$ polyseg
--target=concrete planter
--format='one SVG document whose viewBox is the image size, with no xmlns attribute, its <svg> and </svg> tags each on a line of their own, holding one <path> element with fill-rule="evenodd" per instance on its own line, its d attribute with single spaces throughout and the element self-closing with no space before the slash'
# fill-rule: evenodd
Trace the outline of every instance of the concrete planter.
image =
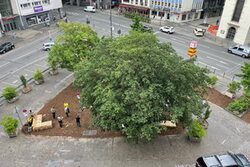
<svg viewBox="0 0 250 167">
<path fill-rule="evenodd" d="M 187 137 L 189 141 L 196 143 L 200 143 L 202 139 L 200 138 L 196 138 L 192 136 L 188 135 Z"/>
<path fill-rule="evenodd" d="M 14 133 L 8 134 L 9 138 L 12 138 L 17 137 L 17 131 Z"/>
<path fill-rule="evenodd" d="M 9 103 L 13 103 L 18 100 L 18 97 L 14 97 L 13 99 L 9 100 L 6 101 Z"/>
<path fill-rule="evenodd" d="M 38 85 L 39 85 L 45 82 L 43 81 L 45 80 L 41 79 L 39 80 L 35 80 L 35 84 Z"/>
<path fill-rule="evenodd" d="M 224 95 L 232 99 L 235 98 L 235 93 L 232 93 L 227 90 L 228 91 L 224 92 Z"/>
<path fill-rule="evenodd" d="M 57 75 L 58 74 L 58 70 L 56 69 L 57 70 L 53 70 L 49 71 L 49 74 L 52 75 Z"/>
</svg>

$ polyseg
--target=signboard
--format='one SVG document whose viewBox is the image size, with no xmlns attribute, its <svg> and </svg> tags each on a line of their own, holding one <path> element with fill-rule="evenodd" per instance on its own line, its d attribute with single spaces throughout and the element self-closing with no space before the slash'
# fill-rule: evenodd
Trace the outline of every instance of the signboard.
<svg viewBox="0 0 250 167">
<path fill-rule="evenodd" d="M 33 7 L 35 13 L 39 12 L 43 12 L 43 6 L 35 6 L 37 7 Z"/>
<path fill-rule="evenodd" d="M 197 48 L 198 43 L 196 42 L 198 41 L 191 41 L 189 47 L 192 48 Z"/>
</svg>

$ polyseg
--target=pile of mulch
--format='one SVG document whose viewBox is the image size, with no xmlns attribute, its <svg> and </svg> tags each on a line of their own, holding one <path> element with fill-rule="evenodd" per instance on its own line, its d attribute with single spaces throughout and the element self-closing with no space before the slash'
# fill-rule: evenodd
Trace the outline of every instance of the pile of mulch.
<svg viewBox="0 0 250 167">
<path fill-rule="evenodd" d="M 205 97 L 206 99 L 214 104 L 215 104 L 223 108 L 226 108 L 230 102 L 231 103 L 234 100 L 222 94 L 218 91 L 212 88 L 209 88 L 207 92 L 207 95 Z"/>
<path fill-rule="evenodd" d="M 74 89 L 72 85 L 70 85 L 62 91 L 54 98 L 47 103 L 38 113 L 43 115 L 43 121 L 47 121 L 52 120 L 53 128 L 41 131 L 36 131 L 31 132 L 32 135 L 53 136 L 70 136 L 76 138 L 83 137 L 83 132 L 87 130 L 94 130 L 98 132 L 94 135 L 84 136 L 86 138 L 109 138 L 123 136 L 120 132 L 108 131 L 102 131 L 94 128 L 92 125 L 91 113 L 89 109 L 85 109 L 83 112 L 80 108 L 79 102 L 77 98 L 77 90 Z M 161 133 L 161 135 L 173 135 L 182 133 L 184 129 L 182 124 L 177 124 L 177 128 L 169 128 Z M 56 109 L 56 117 L 61 116 L 64 118 L 63 121 L 64 126 L 61 128 L 59 125 L 58 121 L 53 119 L 52 114 L 50 110 L 53 105 Z M 70 112 L 69 117 L 66 117 L 64 110 L 64 103 L 69 103 Z M 77 127 L 75 119 L 77 115 L 80 115 L 81 121 L 81 127 Z M 27 126 L 23 126 L 23 132 L 27 132 Z"/>
<path fill-rule="evenodd" d="M 242 115 L 241 119 L 248 123 L 250 123 L 250 109 Z"/>
</svg>

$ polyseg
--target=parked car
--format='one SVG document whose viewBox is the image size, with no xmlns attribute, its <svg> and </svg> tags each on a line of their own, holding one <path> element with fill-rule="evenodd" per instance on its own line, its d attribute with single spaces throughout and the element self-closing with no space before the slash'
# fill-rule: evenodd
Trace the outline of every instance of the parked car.
<svg viewBox="0 0 250 167">
<path fill-rule="evenodd" d="M 6 42 L 1 45 L 0 46 L 0 54 L 2 54 L 6 53 L 6 52 L 11 50 L 15 48 L 15 45 L 13 43 L 9 42 Z"/>
<path fill-rule="evenodd" d="M 250 163 L 248 159 L 242 154 L 235 154 L 228 152 L 226 153 L 217 155 L 213 155 L 200 157 L 196 160 L 196 167 L 250 167 Z"/>
<path fill-rule="evenodd" d="M 84 6 L 84 11 L 87 12 L 91 12 L 95 13 L 96 11 L 95 7 L 93 6 L 86 6 L 85 8 Z"/>
<path fill-rule="evenodd" d="M 163 32 L 171 34 L 175 32 L 175 31 L 174 27 L 164 26 L 162 28 L 161 26 L 159 30 Z"/>
<path fill-rule="evenodd" d="M 149 26 L 145 25 L 143 25 L 143 31 L 148 32 L 153 32 L 153 28 Z"/>
<path fill-rule="evenodd" d="M 44 43 L 42 47 L 42 50 L 47 51 L 51 49 L 54 44 L 54 42 L 47 42 L 49 43 Z"/>
<path fill-rule="evenodd" d="M 238 45 L 228 48 L 228 53 L 230 53 L 238 55 L 243 57 L 244 58 L 249 58 L 250 56 L 250 48 L 242 45 Z"/>
<path fill-rule="evenodd" d="M 199 36 L 200 37 L 204 36 L 204 35 L 206 31 L 205 29 L 199 28 L 195 28 L 193 31 L 193 34 L 194 32 L 195 36 Z"/>
</svg>

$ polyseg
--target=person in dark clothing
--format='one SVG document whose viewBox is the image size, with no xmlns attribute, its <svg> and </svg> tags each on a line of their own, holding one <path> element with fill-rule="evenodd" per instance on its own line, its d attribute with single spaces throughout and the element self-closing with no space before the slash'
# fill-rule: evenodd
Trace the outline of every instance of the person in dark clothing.
<svg viewBox="0 0 250 167">
<path fill-rule="evenodd" d="M 80 120 L 80 116 L 78 114 L 76 118 L 76 123 L 78 127 L 81 127 Z"/>
<path fill-rule="evenodd" d="M 56 111 L 55 107 L 52 107 L 51 110 L 51 114 L 52 112 L 53 119 L 56 119 Z"/>
<path fill-rule="evenodd" d="M 65 107 L 65 110 L 64 108 L 66 116 L 69 117 L 70 110 L 69 107 Z"/>
<path fill-rule="evenodd" d="M 58 120 L 59 125 L 62 129 L 63 125 L 63 117 L 59 117 L 57 118 Z"/>
</svg>

